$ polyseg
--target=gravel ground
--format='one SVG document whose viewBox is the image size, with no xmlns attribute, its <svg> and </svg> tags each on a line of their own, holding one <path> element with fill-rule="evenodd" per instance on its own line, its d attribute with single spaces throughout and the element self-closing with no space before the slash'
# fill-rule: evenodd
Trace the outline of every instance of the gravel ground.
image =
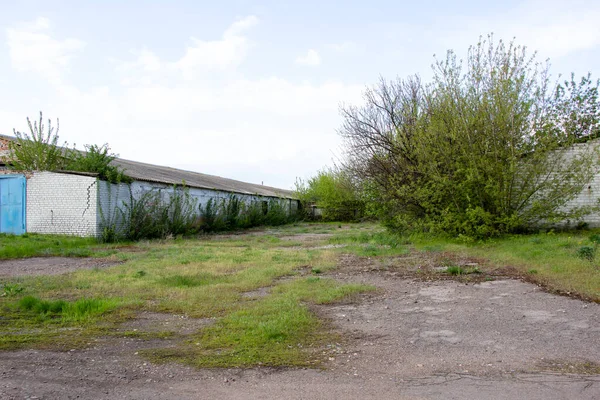
<svg viewBox="0 0 600 400">
<path fill-rule="evenodd" d="M 153 365 L 135 354 L 140 349 L 174 346 L 172 340 L 98 339 L 83 350 L 60 352 L 32 350 L 5 352 L 0 355 L 0 399 L 283 399 L 600 399 L 600 305 L 546 293 L 535 285 L 511 279 L 501 279 L 467 284 L 451 280 L 429 282 L 398 276 L 395 272 L 375 270 L 356 260 L 347 259 L 332 276 L 342 281 L 369 283 L 381 289 L 375 293 L 365 295 L 351 303 L 314 307 L 317 312 L 349 339 L 331 349 L 331 356 L 324 370 L 256 369 L 196 370 L 182 365 Z M 188 321 L 176 316 L 145 313 L 124 328 L 145 330 L 180 329 L 184 333 L 211 322 L 206 320 Z"/>
</svg>

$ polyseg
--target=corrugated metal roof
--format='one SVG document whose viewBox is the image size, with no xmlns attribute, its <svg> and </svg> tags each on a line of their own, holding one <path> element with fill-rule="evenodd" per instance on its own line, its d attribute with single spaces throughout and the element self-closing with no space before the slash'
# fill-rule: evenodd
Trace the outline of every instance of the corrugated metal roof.
<svg viewBox="0 0 600 400">
<path fill-rule="evenodd" d="M 135 180 L 174 185 L 181 185 L 184 181 L 187 186 L 196 188 L 216 190 L 241 194 L 297 199 L 293 191 L 239 181 L 222 177 L 168 167 L 144 163 L 118 158 L 113 161 L 113 164 L 118 166 L 124 170 L 126 174 Z M 13 141 L 15 137 L 0 134 L 0 138 Z M 59 171 L 65 173 L 69 171 Z"/>
<path fill-rule="evenodd" d="M 239 181 L 201 173 L 162 166 L 132 161 L 118 158 L 112 163 L 124 169 L 126 175 L 136 180 L 142 181 L 180 185 L 184 181 L 186 186 L 198 188 L 217 190 L 242 194 L 287 198 L 296 199 L 293 191 Z"/>
</svg>

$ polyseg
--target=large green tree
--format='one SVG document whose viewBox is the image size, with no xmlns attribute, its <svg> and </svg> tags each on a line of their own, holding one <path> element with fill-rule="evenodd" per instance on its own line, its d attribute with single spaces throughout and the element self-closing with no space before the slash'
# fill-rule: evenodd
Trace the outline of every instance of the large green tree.
<svg viewBox="0 0 600 400">
<path fill-rule="evenodd" d="M 383 80 L 375 87 L 366 91 L 363 106 L 342 108 L 344 123 L 340 131 L 346 146 L 346 168 L 362 181 L 387 221 L 398 228 L 418 224 L 428 228 L 452 233 L 483 237 L 569 218 L 577 218 L 591 210 L 583 207 L 566 207 L 592 177 L 598 164 L 598 150 L 593 146 L 580 146 L 573 150 L 577 143 L 595 138 L 599 133 L 600 110 L 598 99 L 598 84 L 588 75 L 577 82 L 573 77 L 563 83 L 552 84 L 547 65 L 536 62 L 535 55 L 528 56 L 525 48 L 512 43 L 494 42 L 491 36 L 470 48 L 464 64 L 451 50 L 444 59 L 435 61 L 433 82 L 424 86 L 417 76 L 390 82 Z"/>
</svg>

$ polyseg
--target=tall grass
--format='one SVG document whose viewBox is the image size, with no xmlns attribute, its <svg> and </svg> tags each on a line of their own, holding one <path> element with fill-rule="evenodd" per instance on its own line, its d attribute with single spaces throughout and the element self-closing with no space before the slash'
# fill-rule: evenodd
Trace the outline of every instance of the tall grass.
<svg viewBox="0 0 600 400">
<path fill-rule="evenodd" d="M 118 301 L 111 299 L 84 298 L 71 302 L 63 300 L 43 300 L 34 296 L 28 295 L 18 301 L 18 308 L 29 313 L 39 319 L 58 319 L 62 322 L 67 323 L 73 322 L 77 323 L 86 322 L 90 322 L 104 314 L 110 312 L 118 306 Z"/>
</svg>

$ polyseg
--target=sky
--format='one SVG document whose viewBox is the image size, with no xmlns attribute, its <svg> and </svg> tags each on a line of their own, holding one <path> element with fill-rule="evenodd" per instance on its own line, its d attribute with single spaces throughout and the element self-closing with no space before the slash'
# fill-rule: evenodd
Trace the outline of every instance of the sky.
<svg viewBox="0 0 600 400">
<path fill-rule="evenodd" d="M 600 1 L 562 1 L 544 0 L 491 2 L 471 1 L 276 1 L 222 0 L 122 1 L 0 0 L 0 134 L 12 135 L 13 129 L 28 132 L 26 117 L 59 119 L 59 140 L 81 148 L 86 144 L 109 144 L 112 151 L 123 158 L 201 172 L 291 190 L 297 178 L 306 179 L 340 157 L 342 143 L 337 131 L 341 124 L 340 105 L 360 104 L 363 91 L 382 77 L 388 79 L 417 74 L 426 82 L 432 77 L 431 63 L 451 48 L 462 58 L 479 37 L 493 32 L 495 38 L 523 45 L 541 61 L 550 60 L 552 77 L 592 74 L 593 78 L 600 78 Z"/>
</svg>

